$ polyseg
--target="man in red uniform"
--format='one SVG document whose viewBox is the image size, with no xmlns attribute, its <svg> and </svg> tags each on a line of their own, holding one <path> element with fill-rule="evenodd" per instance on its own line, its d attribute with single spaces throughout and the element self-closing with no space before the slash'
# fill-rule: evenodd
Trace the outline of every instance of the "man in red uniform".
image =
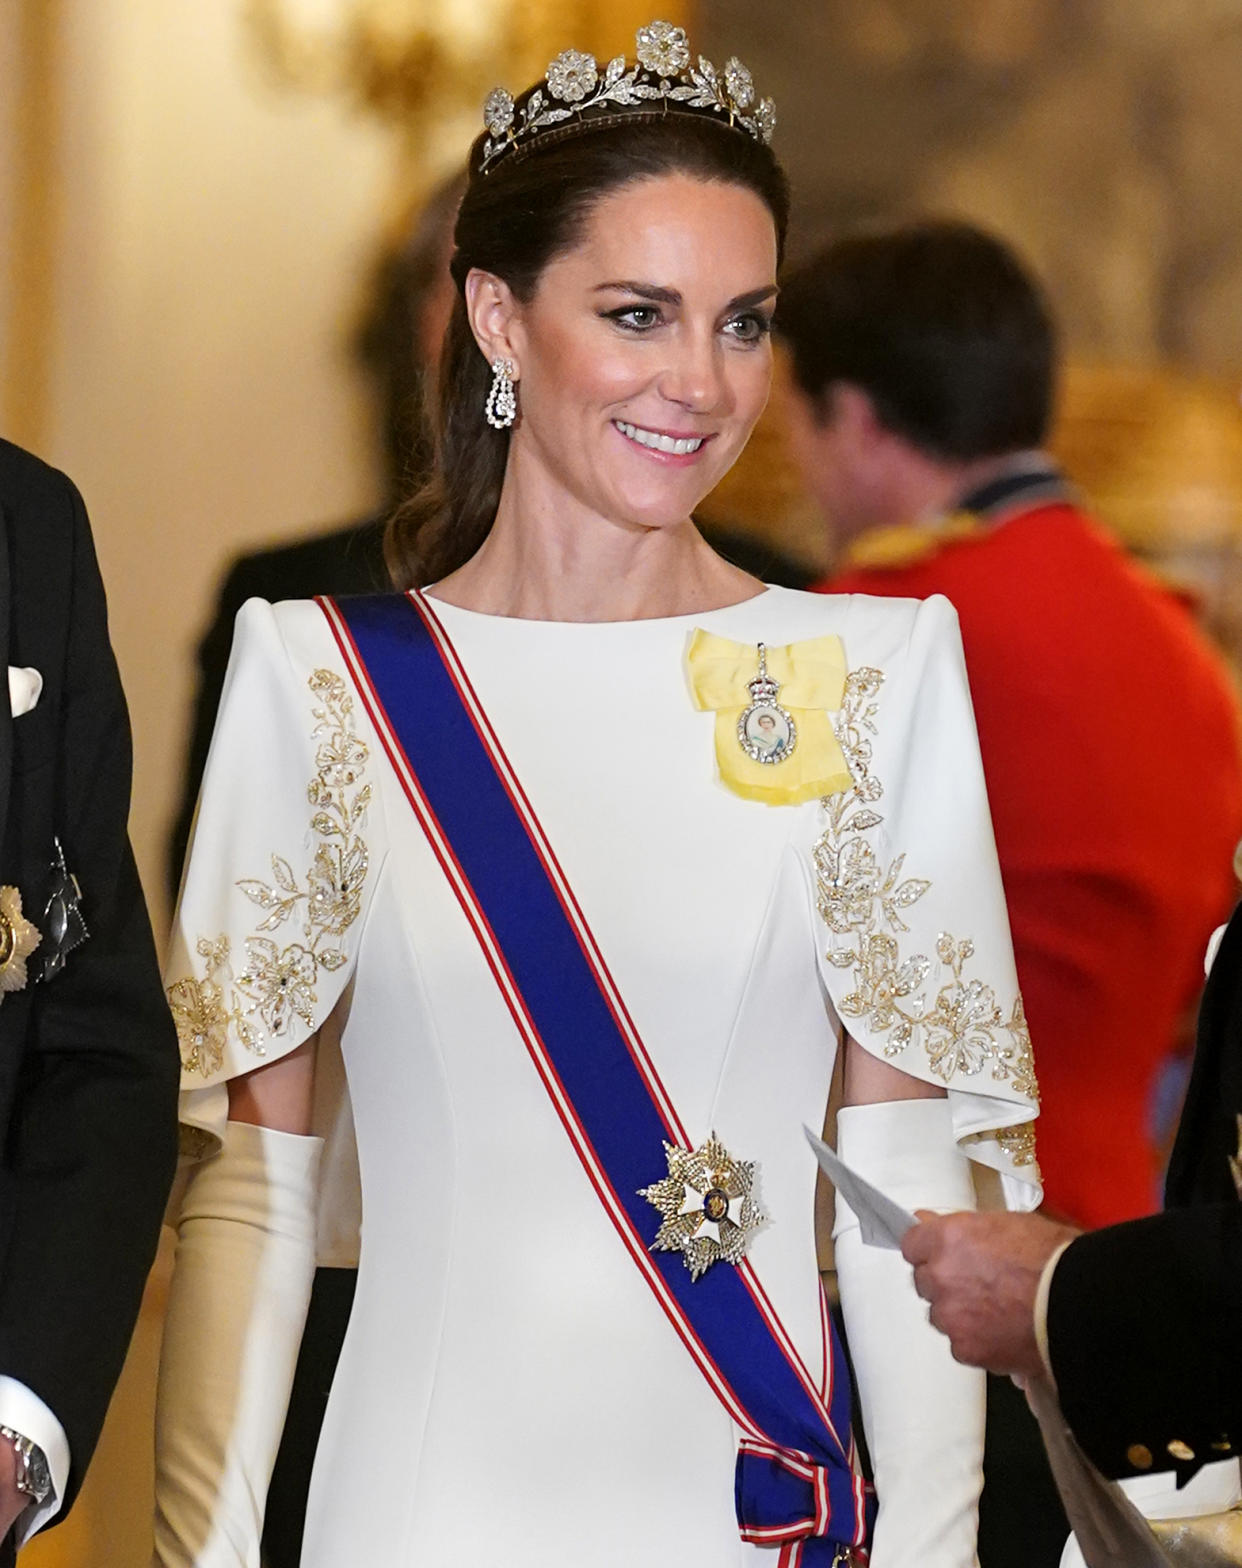
<svg viewBox="0 0 1242 1568">
<path fill-rule="evenodd" d="M 1235 888 L 1230 862 L 1242 828 L 1242 781 L 1235 705 L 1226 671 L 1184 607 L 1089 518 L 1042 446 L 1050 420 L 1055 362 L 1054 330 L 1040 291 L 1005 245 L 966 224 L 927 222 L 834 243 L 793 277 L 782 292 L 777 324 L 792 357 L 794 453 L 841 546 L 841 567 L 822 590 L 913 597 L 944 594 L 958 610 L 1024 1000 L 1043 1092 L 1038 1138 L 1049 1209 L 1091 1228 L 1148 1213 L 1158 1205 L 1158 1174 L 1149 1131 L 1154 1081 L 1199 993 L 1208 935 L 1228 914 Z"/>
</svg>

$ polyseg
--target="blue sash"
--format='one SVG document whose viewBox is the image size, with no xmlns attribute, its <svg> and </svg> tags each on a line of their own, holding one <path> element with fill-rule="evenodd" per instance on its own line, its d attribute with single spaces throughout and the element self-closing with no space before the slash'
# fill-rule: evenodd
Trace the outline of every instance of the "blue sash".
<svg viewBox="0 0 1242 1568">
<path fill-rule="evenodd" d="M 638 1191 L 665 1172 L 664 1141 L 691 1147 L 560 870 L 429 600 L 411 593 L 319 601 L 409 801 L 469 921 L 588 1177 L 633 1258 L 692 1356 L 744 1436 L 740 1441 L 734 1492 L 742 1538 L 779 1549 L 778 1568 L 829 1568 L 842 1548 L 864 1542 L 869 1502 L 852 1460 L 849 1382 L 839 1344 L 825 1312 L 825 1342 L 831 1386 L 823 1397 L 781 1325 L 750 1263 L 718 1262 L 695 1282 L 678 1254 L 648 1251 L 660 1218 Z"/>
</svg>

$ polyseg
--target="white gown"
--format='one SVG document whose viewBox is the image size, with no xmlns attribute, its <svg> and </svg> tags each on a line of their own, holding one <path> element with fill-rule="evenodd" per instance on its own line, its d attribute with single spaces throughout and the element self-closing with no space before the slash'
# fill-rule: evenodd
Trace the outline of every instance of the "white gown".
<svg viewBox="0 0 1242 1568">
<path fill-rule="evenodd" d="M 358 1293 L 316 1460 L 303 1561 L 307 1568 L 503 1562 L 507 1568 L 710 1568 L 772 1561 L 772 1552 L 740 1543 L 731 1498 L 737 1433 L 624 1250 L 582 1171 L 464 918 L 398 786 L 318 606 L 253 602 L 244 607 L 210 758 L 168 974 L 185 1062 L 182 1120 L 205 1149 L 226 1116 L 226 1079 L 289 1052 L 336 1009 L 359 1150 L 363 1221 Z M 825 1363 L 813 1220 L 816 1165 L 801 1132 L 822 1122 L 841 1027 L 915 1076 L 948 1085 L 958 1141 L 1023 1209 L 1039 1201 L 1032 1143 L 1033 1082 L 955 617 L 948 603 L 823 597 L 770 587 L 755 599 L 703 615 L 609 624 L 529 623 L 435 605 L 566 873 L 683 1122 L 697 1140 L 715 1130 L 735 1156 L 756 1162 L 763 1226 L 749 1256 L 815 1378 Z M 855 694 L 850 761 L 876 823 L 843 835 L 836 888 L 818 883 L 813 850 L 829 824 L 826 805 L 770 806 L 734 796 L 715 776 L 712 714 L 693 710 L 684 665 L 689 634 L 698 626 L 742 643 L 776 645 L 837 632 L 852 672 L 871 666 L 884 680 Z M 831 933 L 816 901 L 836 910 Z"/>
</svg>

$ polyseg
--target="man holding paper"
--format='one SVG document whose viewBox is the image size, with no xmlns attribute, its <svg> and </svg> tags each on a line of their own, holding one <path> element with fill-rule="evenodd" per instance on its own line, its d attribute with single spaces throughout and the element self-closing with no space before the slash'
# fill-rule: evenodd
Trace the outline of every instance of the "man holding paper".
<svg viewBox="0 0 1242 1568">
<path fill-rule="evenodd" d="M 1242 1060 L 1242 914 L 1236 914 L 1223 935 L 1202 1002 L 1194 1071 L 1169 1171 L 1165 1213 L 1080 1235 L 1037 1215 L 996 1214 L 927 1216 L 903 1238 L 903 1253 L 915 1269 L 916 1288 L 931 1304 L 931 1322 L 948 1335 L 958 1360 L 1027 1378 L 1049 1371 L 1055 1381 L 1062 1410 L 1086 1452 L 1107 1475 L 1130 1476 L 1171 1469 L 1186 1477 L 1206 1462 L 1232 1456 L 1242 1444 L 1242 1205 L 1238 1199 Z"/>
<path fill-rule="evenodd" d="M 1237 1457 L 1242 1446 L 1242 1360 L 1237 1356 L 1242 1320 L 1242 1052 L 1242 915 L 1236 914 L 1223 934 L 1204 994 L 1194 1070 L 1168 1176 L 1165 1213 L 1083 1234 L 1035 1215 L 921 1213 L 902 1239 L 902 1253 L 914 1267 L 916 1288 L 931 1304 L 930 1321 L 949 1337 L 957 1360 L 1012 1376 L 1037 1389 L 1054 1383 L 1060 1411 L 1082 1450 L 1105 1475 L 1129 1479 L 1128 1493 L 1150 1518 L 1198 1514 L 1237 1505 L 1239 1496 Z"/>
<path fill-rule="evenodd" d="M 1169 1469 L 1192 1474 L 1203 1463 L 1232 1456 L 1242 1441 L 1242 1371 L 1236 1349 L 1242 1320 L 1242 1206 L 1236 1201 L 1164 1213 L 1080 1236 L 1038 1215 L 967 1214 L 924 1217 L 903 1241 L 903 1254 L 915 1267 L 916 1289 L 932 1303 L 931 1322 L 949 1336 L 957 1360 L 1026 1379 L 1052 1374 L 1062 1410 L 1085 1452 L 1105 1474 L 1122 1477 Z"/>
</svg>

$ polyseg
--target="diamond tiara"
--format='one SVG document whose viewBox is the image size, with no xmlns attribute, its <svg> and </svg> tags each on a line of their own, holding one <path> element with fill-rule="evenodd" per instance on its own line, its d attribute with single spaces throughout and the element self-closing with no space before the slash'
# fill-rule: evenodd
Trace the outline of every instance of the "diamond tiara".
<svg viewBox="0 0 1242 1568">
<path fill-rule="evenodd" d="M 637 32 L 636 64 L 630 65 L 622 54 L 601 67 L 592 55 L 566 49 L 549 64 L 545 79 L 518 100 L 499 86 L 488 95 L 482 110 L 487 133 L 477 167 L 486 174 L 505 156 L 557 128 L 571 129 L 575 124 L 637 110 L 714 115 L 766 145 L 770 142 L 777 120 L 772 98 L 755 99 L 752 75 L 740 61 L 731 57 L 720 71 L 700 54 L 694 64 L 685 29 L 655 20 Z"/>
</svg>

